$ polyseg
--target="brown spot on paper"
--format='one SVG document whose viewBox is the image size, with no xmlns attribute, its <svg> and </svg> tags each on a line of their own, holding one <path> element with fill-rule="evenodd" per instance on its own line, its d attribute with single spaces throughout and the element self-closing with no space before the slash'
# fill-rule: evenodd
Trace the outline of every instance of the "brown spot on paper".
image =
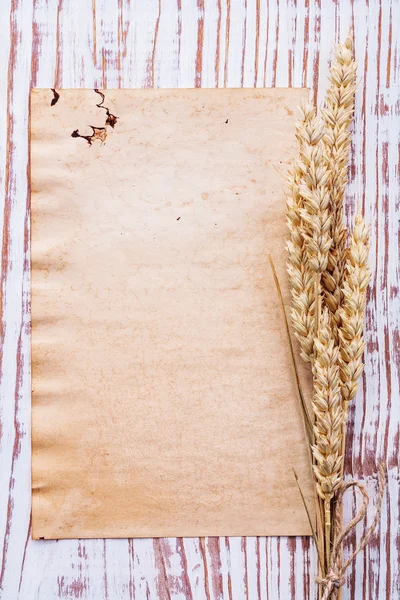
<svg viewBox="0 0 400 600">
<path fill-rule="evenodd" d="M 53 99 L 51 101 L 51 106 L 54 106 L 58 101 L 60 97 L 60 95 L 56 90 L 52 88 L 51 90 L 53 93 Z"/>
<path fill-rule="evenodd" d="M 33 538 L 288 535 L 307 535 L 311 532 L 292 471 L 295 466 L 311 511 L 313 499 L 307 450 L 281 311 L 267 257 L 273 256 L 287 306 L 290 300 L 285 267 L 285 202 L 282 179 L 275 169 L 281 160 L 286 165 L 295 153 L 295 122 L 288 112 L 308 97 L 307 90 L 147 90 L 108 90 L 97 106 L 93 101 L 93 90 L 64 90 L 57 111 L 48 111 L 48 90 L 33 90 L 31 103 L 32 255 L 32 518 Z M 118 136 L 107 136 L 107 145 L 92 143 L 108 128 L 92 127 L 92 135 L 84 135 L 88 123 L 98 123 L 99 108 L 123 116 L 118 122 Z M 69 137 L 71 131 L 92 146 L 90 151 Z M 304 367 L 300 365 L 304 388 L 310 390 Z M 230 127 L 221 128 L 228 114 Z"/>
<path fill-rule="evenodd" d="M 118 117 L 110 113 L 109 109 L 107 107 L 103 106 L 105 99 L 105 94 L 101 92 L 97 89 L 94 89 L 95 92 L 100 95 L 101 99 L 100 103 L 96 104 L 97 107 L 105 110 L 107 118 L 105 122 L 105 125 L 110 125 L 113 129 L 117 123 Z"/>
<path fill-rule="evenodd" d="M 76 138 L 82 138 L 86 140 L 90 146 L 91 146 L 94 141 L 98 140 L 102 143 L 104 143 L 107 137 L 107 131 L 106 127 L 109 126 L 114 129 L 118 119 L 118 117 L 114 115 L 110 112 L 108 107 L 103 106 L 105 99 L 105 94 L 101 92 L 97 89 L 94 89 L 95 93 L 101 96 L 101 102 L 96 104 L 97 107 L 105 110 L 107 116 L 104 127 L 96 127 L 91 125 L 89 126 L 92 130 L 92 135 L 82 135 L 77 128 L 72 132 L 71 137 Z M 52 101 L 52 106 L 58 99 L 59 95 L 57 94 L 58 97 Z"/>
<path fill-rule="evenodd" d="M 71 137 L 76 138 L 81 138 L 86 140 L 90 146 L 91 146 L 94 141 L 98 140 L 102 143 L 106 142 L 105 141 L 107 136 L 107 132 L 105 127 L 100 127 L 102 128 L 90 126 L 93 132 L 91 135 L 80 135 L 78 128 L 72 132 Z"/>
</svg>

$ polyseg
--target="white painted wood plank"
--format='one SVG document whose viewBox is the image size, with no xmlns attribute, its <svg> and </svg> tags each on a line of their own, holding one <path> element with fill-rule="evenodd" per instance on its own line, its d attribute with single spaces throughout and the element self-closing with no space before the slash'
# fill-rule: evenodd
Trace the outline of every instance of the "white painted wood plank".
<svg viewBox="0 0 400 600">
<path fill-rule="evenodd" d="M 376 487 L 375 469 L 378 458 L 386 458 L 390 470 L 380 529 L 365 554 L 359 556 L 349 576 L 342 600 L 370 597 L 394 600 L 400 596 L 399 565 L 399 442 L 400 404 L 398 347 L 399 343 L 399 143 L 400 32 L 397 24 L 400 13 L 399 0 L 327 0 L 322 3 L 296 0 L 94 0 L 85 4 L 75 0 L 23 0 L 3 3 L 0 26 L 0 108 L 8 103 L 9 115 L 1 110 L 0 145 L 0 189 L 8 189 L 0 218 L 3 235 L 2 288 L 2 315 L 0 479 L 0 536 L 3 552 L 0 598 L 21 600 L 63 598 L 94 600 L 128 598 L 258 599 L 315 598 L 314 576 L 317 557 L 308 540 L 280 538 L 165 540 L 73 540 L 37 542 L 27 541 L 29 524 L 30 414 L 27 241 L 28 223 L 26 216 L 28 96 L 30 81 L 39 86 L 178 87 L 240 85 L 287 85 L 317 87 L 320 103 L 327 83 L 327 69 L 332 43 L 344 37 L 350 25 L 354 26 L 356 56 L 359 62 L 360 85 L 357 91 L 352 165 L 347 196 L 349 219 L 358 201 L 373 225 L 371 256 L 375 289 L 371 291 L 368 307 L 366 370 L 363 385 L 351 411 L 353 428 L 345 475 L 364 478 L 373 497 Z M 346 498 L 345 518 L 351 517 L 354 496 Z M 349 552 L 362 533 L 361 527 L 346 546 Z"/>
</svg>

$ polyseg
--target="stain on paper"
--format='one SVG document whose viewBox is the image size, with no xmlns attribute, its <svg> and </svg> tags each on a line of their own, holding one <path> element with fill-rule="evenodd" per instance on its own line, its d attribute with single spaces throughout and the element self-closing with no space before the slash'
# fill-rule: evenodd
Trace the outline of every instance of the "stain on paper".
<svg viewBox="0 0 400 600">
<path fill-rule="evenodd" d="M 112 114 L 106 106 L 103 106 L 105 98 L 105 95 L 97 89 L 93 90 L 98 94 L 99 94 L 102 99 L 100 103 L 96 104 L 97 107 L 106 110 L 107 119 L 106 120 L 105 125 L 110 125 L 113 129 L 117 123 L 118 117 Z"/>
<path fill-rule="evenodd" d="M 51 101 L 51 106 L 54 106 L 58 101 L 60 97 L 60 94 L 53 88 L 51 88 L 51 90 L 53 93 L 53 99 Z"/>
<path fill-rule="evenodd" d="M 107 132 L 105 127 L 99 127 L 101 128 L 90 126 L 93 132 L 92 135 L 80 135 L 78 128 L 72 132 L 71 137 L 78 138 L 82 138 L 86 140 L 91 147 L 93 141 L 99 140 L 103 144 L 105 141 L 107 136 Z"/>
<path fill-rule="evenodd" d="M 101 96 L 101 102 L 96 104 L 97 107 L 105 110 L 107 117 L 105 123 L 103 127 L 97 127 L 90 125 L 93 132 L 92 135 L 81 135 L 78 129 L 76 129 L 72 132 L 71 137 L 78 138 L 82 138 L 86 140 L 91 147 L 93 141 L 99 140 L 102 143 L 104 143 L 107 137 L 107 131 L 106 127 L 109 126 L 114 129 L 118 119 L 118 116 L 114 115 L 110 112 L 109 107 L 103 106 L 105 99 L 105 95 L 97 89 L 94 89 L 95 92 Z M 52 104 L 56 102 L 58 98 L 54 102 L 53 98 Z"/>
</svg>

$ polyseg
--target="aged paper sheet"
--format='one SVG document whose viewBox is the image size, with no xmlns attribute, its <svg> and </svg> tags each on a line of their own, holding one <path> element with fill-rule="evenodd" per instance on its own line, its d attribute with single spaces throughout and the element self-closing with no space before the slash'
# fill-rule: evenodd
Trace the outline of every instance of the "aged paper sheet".
<svg viewBox="0 0 400 600">
<path fill-rule="evenodd" d="M 49 90 L 33 90 L 31 100 L 32 272 L 32 338 L 33 538 L 286 535 L 306 535 L 311 532 L 292 472 L 295 465 L 311 509 L 313 505 L 306 445 L 281 312 L 268 261 L 268 254 L 273 255 L 288 303 L 285 269 L 285 238 L 283 178 L 295 151 L 295 108 L 309 93 L 304 89 L 194 90 L 107 90 L 104 98 L 94 90 L 61 90 L 59 99 Z"/>
</svg>

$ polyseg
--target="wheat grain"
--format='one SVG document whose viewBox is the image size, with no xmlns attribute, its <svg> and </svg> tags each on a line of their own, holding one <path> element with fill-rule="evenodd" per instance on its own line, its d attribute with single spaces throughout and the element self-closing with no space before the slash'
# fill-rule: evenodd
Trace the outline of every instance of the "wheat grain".
<svg viewBox="0 0 400 600">
<path fill-rule="evenodd" d="M 354 98 L 356 86 L 356 76 L 357 64 L 353 58 L 352 51 L 352 41 L 350 37 L 336 49 L 334 62 L 330 71 L 330 86 L 327 91 L 325 108 L 321 111 L 325 126 L 324 145 L 324 152 L 329 174 L 329 192 L 332 218 L 331 231 L 332 241 L 327 268 L 322 278 L 326 304 L 329 308 L 333 317 L 333 333 L 337 337 L 337 327 L 340 323 L 340 307 L 342 299 L 341 284 L 343 274 L 347 233 L 343 223 L 343 205 L 344 191 L 348 177 L 348 166 L 351 143 L 351 135 L 350 128 L 354 111 Z"/>
<path fill-rule="evenodd" d="M 364 316 L 366 301 L 366 292 L 370 277 L 370 270 L 368 264 L 369 240 L 369 229 L 359 213 L 356 218 L 350 247 L 347 256 L 342 288 L 343 302 L 340 312 L 341 324 L 339 328 L 340 350 L 339 360 L 344 414 L 347 419 L 348 404 L 356 394 L 359 379 L 363 370 L 362 356 L 364 348 L 363 334 Z"/>
</svg>

